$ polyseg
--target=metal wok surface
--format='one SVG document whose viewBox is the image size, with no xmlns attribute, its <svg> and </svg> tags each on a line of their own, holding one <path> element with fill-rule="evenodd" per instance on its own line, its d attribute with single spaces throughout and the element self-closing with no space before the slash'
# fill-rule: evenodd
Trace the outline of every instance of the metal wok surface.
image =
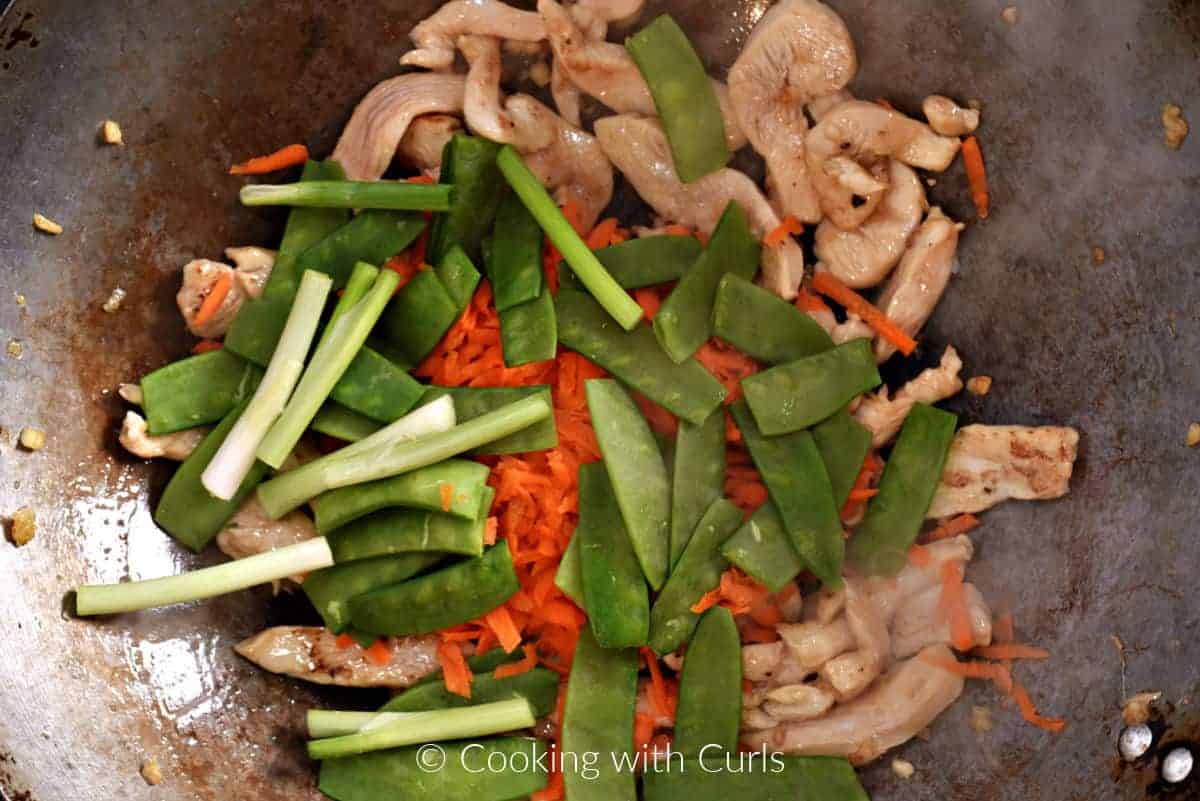
<svg viewBox="0 0 1200 801">
<path fill-rule="evenodd" d="M 257 2 L 114 0 L 102 3 L 18 0 L 0 22 L 0 343 L 21 342 L 20 359 L 0 351 L 0 517 L 28 504 L 37 510 L 40 533 L 22 550 L 0 542 L 0 794 L 33 801 L 106 801 L 110 799 L 297 799 L 319 797 L 299 742 L 303 708 L 335 697 L 240 662 L 229 645 L 269 624 L 302 619 L 302 605 L 255 591 L 207 603 L 94 622 L 73 621 L 62 614 L 63 593 L 78 582 L 161 575 L 218 559 L 186 555 L 153 526 L 149 512 L 168 471 L 124 456 L 116 444 L 116 385 L 185 353 L 188 341 L 172 305 L 181 264 L 233 244 L 274 243 L 282 216 L 239 208 L 227 164 L 296 140 L 327 154 L 354 104 L 374 82 L 394 72 L 410 26 L 437 5 L 431 0 L 346 5 L 300 0 Z M 939 91 L 984 102 L 984 150 L 992 177 L 993 216 L 965 232 L 959 273 L 928 330 L 927 341 L 957 345 L 970 373 L 994 376 L 993 394 L 958 405 L 967 421 L 1076 425 L 1084 434 L 1072 494 L 1060 503 L 1006 505 L 987 514 L 971 579 L 1014 609 L 1021 637 L 1051 648 L 1053 660 L 1017 668 L 1041 708 L 1071 720 L 1062 737 L 1031 729 L 985 686 L 972 687 L 929 733 L 896 752 L 916 765 L 916 777 L 902 782 L 882 763 L 865 774 L 876 799 L 1130 799 L 1143 797 L 1154 770 L 1120 769 L 1115 757 L 1121 698 L 1141 688 L 1164 691 L 1175 738 L 1197 734 L 1200 676 L 1197 458 L 1182 442 L 1189 421 L 1200 418 L 1199 133 L 1177 153 L 1163 147 L 1159 113 L 1168 100 L 1200 123 L 1200 4 L 1193 0 L 1017 0 L 1019 23 L 1004 24 L 999 1 L 831 0 L 853 31 L 863 65 L 854 90 L 915 113 L 924 94 Z M 765 2 L 653 0 L 647 13 L 672 10 L 717 72 L 729 64 Z M 973 216 L 959 166 L 930 191 L 958 219 Z M 49 446 L 35 455 L 15 449 L 16 432 L 26 424 L 48 430 Z M 122 123 L 126 146 L 101 148 L 95 131 L 105 117 Z M 997 728 L 983 735 L 968 726 L 972 704 L 990 705 Z M 47 238 L 29 226 L 35 210 L 63 222 L 65 234 Z M 152 789 L 137 774 L 143 759 L 157 758 L 167 779 Z M 129 292 L 121 311 L 106 315 L 100 305 L 117 285 Z M 1090 260 L 1094 245 L 1108 252 L 1103 265 Z"/>
</svg>

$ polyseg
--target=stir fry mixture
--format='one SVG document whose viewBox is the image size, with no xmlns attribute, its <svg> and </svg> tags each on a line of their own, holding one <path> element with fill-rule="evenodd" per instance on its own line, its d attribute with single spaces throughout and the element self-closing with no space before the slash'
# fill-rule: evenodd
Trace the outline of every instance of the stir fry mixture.
<svg viewBox="0 0 1200 801">
<path fill-rule="evenodd" d="M 78 615 L 104 615 L 194 600 L 270 582 L 304 597 L 295 619 L 323 624 L 272 627 L 240 643 L 238 653 L 266 670 L 314 683 L 392 690 L 392 699 L 374 711 L 312 710 L 308 723 L 322 791 L 336 799 L 673 799 L 866 798 L 853 770 L 919 734 L 961 695 L 966 678 L 990 681 L 1029 723 L 1057 733 L 1065 721 L 1043 715 L 1015 676 L 1014 661 L 1050 656 L 1016 636 L 1012 619 L 968 580 L 978 513 L 1005 500 L 1055 499 L 1067 493 L 1079 436 L 1072 428 L 966 424 L 933 405 L 963 390 L 961 357 L 950 345 L 908 384 L 884 386 L 878 365 L 921 350 L 921 331 L 951 281 L 963 226 L 926 201 L 925 182 L 962 156 L 979 220 L 990 204 L 975 110 L 932 95 L 918 119 L 850 90 L 857 52 L 841 17 L 818 0 L 778 0 L 760 19 L 724 82 L 710 77 L 684 31 L 669 16 L 639 23 L 642 0 L 540 0 L 534 12 L 490 0 L 453 0 L 412 29 L 406 71 L 377 85 L 359 103 L 329 159 L 317 162 L 298 144 L 232 168 L 251 177 L 302 165 L 298 183 L 245 185 L 242 203 L 292 207 L 279 248 L 229 247 L 226 262 L 198 259 L 185 265 L 177 304 L 197 342 L 192 354 L 120 388 L 130 405 L 119 438 L 134 455 L 181 461 L 153 516 L 180 543 L 199 552 L 213 542 L 233 561 L 182 576 L 77 589 Z M 726 164 L 745 147 L 765 162 L 765 186 Z M 622 178 L 645 207 L 604 217 Z M 554 105 L 501 85 L 522 64 L 519 82 L 548 86 Z M 426 743 L 441 743 L 443 766 L 419 762 Z M 679 766 L 747 764 L 762 770 L 679 770 Z M 485 776 L 469 769 L 471 748 L 489 768 Z M 991 380 L 977 376 L 970 389 L 985 395 Z"/>
</svg>

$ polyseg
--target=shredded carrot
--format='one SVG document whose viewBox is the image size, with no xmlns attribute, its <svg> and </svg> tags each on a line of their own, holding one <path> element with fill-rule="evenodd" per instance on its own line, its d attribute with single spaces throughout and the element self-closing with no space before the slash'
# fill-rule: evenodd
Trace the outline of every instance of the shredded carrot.
<svg viewBox="0 0 1200 801">
<path fill-rule="evenodd" d="M 392 657 L 392 652 L 383 639 L 377 639 L 365 652 L 366 659 L 374 665 L 380 667 L 384 667 L 391 663 Z"/>
<path fill-rule="evenodd" d="M 352 646 L 356 644 L 356 640 L 352 636 L 347 633 L 342 633 L 337 638 L 335 642 L 336 646 L 340 649 L 344 649 Z"/>
<path fill-rule="evenodd" d="M 659 717 L 674 719 L 676 708 L 677 700 L 662 673 L 658 662 L 658 658 L 652 649 L 643 646 L 640 651 L 650 674 L 649 696 Z"/>
<path fill-rule="evenodd" d="M 921 567 L 929 565 L 932 560 L 932 556 L 928 548 L 918 544 L 914 544 L 909 550 L 907 554 L 907 559 L 908 563 L 917 567 Z"/>
<path fill-rule="evenodd" d="M 548 783 L 546 787 L 533 793 L 530 797 L 531 801 L 562 801 L 565 797 L 564 775 L 561 771 L 557 769 L 550 774 Z M 561 760 L 555 759 L 554 764 L 561 764 Z"/>
<path fill-rule="evenodd" d="M 694 604 L 689 609 L 696 614 L 701 614 L 718 604 L 721 599 L 721 589 L 718 587 L 707 592 Z"/>
<path fill-rule="evenodd" d="M 434 184 L 438 182 L 431 176 L 426 174 L 421 174 L 406 178 L 405 181 L 409 183 L 420 184 Z"/>
<path fill-rule="evenodd" d="M 497 518 L 493 516 L 489 516 L 486 521 L 484 540 L 485 545 L 490 546 L 496 544 L 499 526 L 499 522 Z"/>
<path fill-rule="evenodd" d="M 473 674 L 464 657 L 460 645 L 450 642 L 440 642 L 437 648 L 436 654 L 443 671 L 443 677 L 447 691 L 465 698 L 471 698 Z"/>
<path fill-rule="evenodd" d="M 653 716 L 641 713 L 635 713 L 634 740 L 634 748 L 636 752 L 644 752 L 649 746 L 655 731 L 655 720 Z"/>
<path fill-rule="evenodd" d="M 727 392 L 725 403 L 730 405 L 742 397 L 741 380 L 758 372 L 760 367 L 757 362 L 721 340 L 713 339 L 703 344 L 695 353 L 695 359 L 720 382 Z"/>
<path fill-rule="evenodd" d="M 401 279 L 396 291 L 404 287 L 419 272 L 428 268 L 426 261 L 426 254 L 429 237 L 429 228 L 427 227 L 421 234 L 413 245 L 401 253 L 391 257 L 384 265 L 384 269 L 389 269 L 399 274 Z"/>
<path fill-rule="evenodd" d="M 763 244 L 769 247 L 778 247 L 784 243 L 790 235 L 797 235 L 803 232 L 803 225 L 795 216 L 787 215 L 779 225 L 766 234 L 763 240 Z"/>
<path fill-rule="evenodd" d="M 963 514 L 943 522 L 926 534 L 923 538 L 924 542 L 928 543 L 955 537 L 968 532 L 977 527 L 980 523 L 979 519 L 971 514 Z"/>
<path fill-rule="evenodd" d="M 809 312 L 828 312 L 832 314 L 832 311 L 822 298 L 805 288 L 801 286 L 794 305 L 802 311 Z"/>
<path fill-rule="evenodd" d="M 882 472 L 883 463 L 873 450 L 865 458 L 853 485 L 851 492 L 842 508 L 840 515 L 843 520 L 853 520 L 861 510 L 866 500 L 873 496 L 876 491 L 870 489 L 871 485 L 878 479 Z M 872 494 L 863 498 L 861 494 L 869 490 Z M 860 498 L 854 495 L 860 493 Z"/>
<path fill-rule="evenodd" d="M 230 167 L 229 174 L 234 175 L 259 175 L 272 172 L 303 163 L 308 160 L 309 154 L 307 148 L 300 144 L 291 144 L 267 155 L 253 158 Z"/>
<path fill-rule="evenodd" d="M 781 610 L 776 605 L 769 603 L 762 603 L 749 611 L 750 617 L 758 624 L 765 626 L 773 626 L 777 625 L 783 621 L 783 615 Z"/>
<path fill-rule="evenodd" d="M 962 154 L 973 202 L 976 208 L 978 216 L 981 220 L 986 219 L 989 213 L 989 191 L 986 170 L 980 146 L 976 137 L 972 135 L 962 141 Z"/>
<path fill-rule="evenodd" d="M 848 502 L 860 502 L 868 500 L 878 494 L 879 490 L 875 488 L 868 489 L 852 489 L 848 496 Z"/>
<path fill-rule="evenodd" d="M 962 677 L 976 679 L 992 681 L 1000 691 L 1007 695 L 1012 690 L 1013 682 L 1010 668 L 1005 664 L 977 661 L 969 661 L 961 662 L 951 657 L 947 658 L 935 655 L 925 655 L 920 657 L 938 667 Z"/>
<path fill-rule="evenodd" d="M 828 272 L 817 272 L 811 282 L 813 289 L 839 303 L 849 312 L 857 315 L 881 336 L 905 355 L 910 355 L 915 351 L 917 344 L 915 340 L 881 311 Z"/>
<path fill-rule="evenodd" d="M 1026 689 L 1018 682 L 1014 680 L 1009 694 L 1014 699 L 1023 718 L 1034 726 L 1056 733 L 1062 732 L 1066 727 L 1066 721 L 1060 718 L 1051 718 L 1040 715 L 1037 711 Z"/>
<path fill-rule="evenodd" d="M 1013 617 L 1010 611 L 1004 611 L 997 615 L 993 623 L 993 641 L 997 643 L 1005 644 L 1014 642 L 1015 636 L 1015 630 Z"/>
<path fill-rule="evenodd" d="M 449 512 L 452 507 L 455 490 L 453 484 L 443 483 L 439 487 L 441 507 L 443 512 Z"/>
<path fill-rule="evenodd" d="M 633 291 L 634 298 L 644 311 L 646 319 L 652 321 L 657 312 L 661 306 L 663 298 L 655 288 L 640 288 Z"/>
<path fill-rule="evenodd" d="M 496 679 L 502 679 L 526 673 L 538 665 L 538 655 L 535 648 L 531 645 L 526 644 L 523 649 L 525 655 L 524 658 L 516 662 L 501 664 L 495 669 L 493 674 Z"/>
<path fill-rule="evenodd" d="M 703 247 L 707 247 L 709 243 L 710 237 L 710 233 L 700 230 L 696 230 L 693 234 L 696 239 L 700 242 Z"/>
<path fill-rule="evenodd" d="M 780 638 L 775 628 L 751 624 L 742 627 L 741 632 L 741 638 L 744 642 L 755 643 L 769 643 L 774 642 Z"/>
<path fill-rule="evenodd" d="M 689 237 L 693 236 L 693 231 L 687 227 L 680 224 L 672 224 L 665 227 L 662 232 L 666 235 L 675 236 Z"/>
<path fill-rule="evenodd" d="M 952 644 L 957 651 L 969 651 L 974 645 L 974 636 L 966 603 L 964 587 L 964 567 L 959 561 L 946 561 L 941 565 L 940 572 L 942 587 L 939 603 L 939 607 L 949 623 Z"/>
<path fill-rule="evenodd" d="M 223 345 L 222 341 L 209 339 L 202 339 L 193 346 L 190 353 L 197 355 L 221 349 Z"/>
<path fill-rule="evenodd" d="M 512 652 L 521 644 L 521 635 L 508 609 L 504 606 L 500 606 L 485 615 L 485 619 L 495 635 L 501 647 L 508 653 Z"/>
<path fill-rule="evenodd" d="M 232 288 L 232 271 L 224 271 L 217 278 L 209 292 L 202 302 L 192 321 L 192 328 L 204 325 L 213 319 Z"/>
<path fill-rule="evenodd" d="M 627 235 L 623 233 L 616 218 L 610 216 L 597 224 L 587 236 L 586 243 L 589 249 L 596 250 L 603 248 L 624 240 Z"/>
<path fill-rule="evenodd" d="M 973 655 L 995 660 L 1041 660 L 1049 658 L 1051 652 L 1038 647 L 1014 643 L 1003 643 L 977 647 L 972 651 Z"/>
</svg>

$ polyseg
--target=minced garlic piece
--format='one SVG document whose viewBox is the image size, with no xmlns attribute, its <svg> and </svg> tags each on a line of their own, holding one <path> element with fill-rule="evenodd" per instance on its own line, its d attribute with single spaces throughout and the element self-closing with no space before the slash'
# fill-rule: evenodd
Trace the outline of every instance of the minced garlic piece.
<svg viewBox="0 0 1200 801">
<path fill-rule="evenodd" d="M 1092 248 L 1091 257 L 1093 265 L 1098 266 L 1102 265 L 1106 261 L 1107 255 L 1103 247 L 1096 246 Z"/>
<path fill-rule="evenodd" d="M 1182 108 L 1174 103 L 1166 103 L 1163 107 L 1161 118 L 1164 129 L 1164 137 L 1165 143 L 1170 149 L 1178 150 L 1189 132 L 1189 126 L 1182 116 Z"/>
<path fill-rule="evenodd" d="M 116 287 L 102 306 L 103 311 L 107 313 L 114 313 L 119 310 L 123 301 L 126 296 L 126 291 L 120 287 Z"/>
<path fill-rule="evenodd" d="M 915 774 L 915 766 L 909 761 L 899 758 L 894 758 L 891 764 L 893 772 L 899 777 L 903 779 L 909 779 Z"/>
<path fill-rule="evenodd" d="M 550 69 L 545 61 L 538 61 L 531 65 L 529 69 L 529 76 L 531 81 L 538 87 L 545 87 L 551 81 L 551 74 Z"/>
<path fill-rule="evenodd" d="M 101 130 L 101 139 L 105 144 L 114 145 L 123 145 L 123 136 L 121 128 L 115 121 L 110 120 L 106 120 L 102 123 Z"/>
<path fill-rule="evenodd" d="M 1186 438 L 1186 443 L 1188 447 L 1195 447 L 1200 444 L 1200 422 L 1192 422 L 1188 428 Z"/>
<path fill-rule="evenodd" d="M 64 229 L 61 225 L 39 213 L 35 213 L 32 218 L 33 225 L 38 230 L 51 235 L 57 235 L 62 233 Z"/>
<path fill-rule="evenodd" d="M 983 376 L 976 376 L 969 379 L 966 383 L 967 390 L 972 394 L 978 396 L 985 396 L 989 393 L 992 383 L 992 378 L 985 375 Z"/>
<path fill-rule="evenodd" d="M 22 307 L 26 307 L 26 297 L 22 293 L 16 292 L 18 293 L 14 293 L 14 300 L 17 306 Z"/>
<path fill-rule="evenodd" d="M 146 783 L 152 786 L 157 786 L 163 781 L 163 777 L 161 769 L 157 761 L 153 759 L 149 759 L 142 764 L 140 772 Z"/>
<path fill-rule="evenodd" d="M 36 534 L 36 520 L 34 511 L 28 507 L 23 507 L 15 512 L 12 517 L 10 537 L 14 545 L 21 547 L 30 542 Z"/>
<path fill-rule="evenodd" d="M 45 446 L 46 438 L 45 432 L 39 429 L 27 427 L 21 430 L 19 436 L 19 442 L 22 447 L 29 451 L 36 451 L 40 450 Z"/>
<path fill-rule="evenodd" d="M 990 708 L 985 706 L 974 705 L 971 710 L 970 725 L 976 732 L 983 733 L 991 731 L 993 727 L 993 723 Z"/>
<path fill-rule="evenodd" d="M 6 349 L 9 356 L 20 359 L 23 353 L 23 348 L 21 342 L 15 339 L 11 339 L 8 343 Z"/>
</svg>

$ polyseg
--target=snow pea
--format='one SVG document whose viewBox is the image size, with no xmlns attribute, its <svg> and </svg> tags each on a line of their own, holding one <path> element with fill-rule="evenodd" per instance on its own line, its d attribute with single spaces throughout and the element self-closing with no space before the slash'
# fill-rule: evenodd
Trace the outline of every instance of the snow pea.
<svg viewBox="0 0 1200 801">
<path fill-rule="evenodd" d="M 332 490 L 317 497 L 312 504 L 318 533 L 326 534 L 368 514 L 390 507 L 409 507 L 429 511 L 437 511 L 471 520 L 478 516 L 489 471 L 485 465 L 461 459 L 451 459 L 415 471 L 379 480 Z M 442 493 L 444 485 L 451 487 L 450 504 L 446 509 Z"/>
<path fill-rule="evenodd" d="M 384 425 L 333 401 L 326 401 L 314 417 L 310 425 L 312 430 L 346 442 L 356 442 L 374 433 Z"/>
<path fill-rule="evenodd" d="M 691 608 L 707 592 L 718 586 L 721 574 L 728 564 L 720 552 L 720 545 L 733 534 L 742 521 L 742 511 L 722 497 L 712 503 L 697 526 L 672 574 L 651 609 L 650 634 L 650 645 L 658 654 L 665 654 L 675 650 L 691 636 L 699 617 Z"/>
<path fill-rule="evenodd" d="M 794 548 L 812 572 L 827 585 L 840 587 L 845 545 L 838 507 L 834 503 L 833 490 L 819 451 L 811 434 L 805 430 L 775 437 L 763 436 L 745 402 L 740 400 L 731 406 L 731 411 L 774 505 L 779 512 Z"/>
<path fill-rule="evenodd" d="M 843 507 L 866 458 L 872 448 L 872 432 L 856 421 L 847 411 L 842 410 L 810 429 L 822 457 L 833 490 L 835 506 L 839 509 Z"/>
<path fill-rule="evenodd" d="M 261 368 L 223 348 L 170 363 L 144 376 L 140 381 L 143 397 L 143 409 L 150 435 L 166 434 L 222 420 L 242 401 L 252 397 L 263 375 Z"/>
<path fill-rule="evenodd" d="M 857 566 L 871 575 L 892 575 L 905 564 L 907 551 L 915 540 L 940 480 L 945 460 L 955 432 L 957 415 L 918 402 L 909 412 L 883 472 L 876 495 L 869 502 L 863 520 L 857 528 L 850 549 L 850 557 Z"/>
<path fill-rule="evenodd" d="M 676 172 L 683 182 L 692 182 L 723 167 L 730 158 L 723 119 L 714 86 L 688 37 L 670 15 L 662 15 L 627 39 L 625 44 L 649 88 L 671 149 Z"/>
<path fill-rule="evenodd" d="M 462 312 L 470 302 L 482 277 L 479 271 L 461 246 L 453 245 L 437 263 L 435 270 L 452 299 Z"/>
<path fill-rule="evenodd" d="M 444 149 L 440 182 L 454 186 L 450 211 L 435 215 L 427 251 L 430 262 L 438 265 L 454 245 L 460 246 L 473 262 L 478 263 L 481 255 L 480 244 L 485 236 L 491 229 L 497 206 L 504 192 L 505 182 L 495 162 L 500 146 L 485 139 L 459 134 L 454 136 Z"/>
<path fill-rule="evenodd" d="M 815 320 L 778 296 L 737 275 L 726 274 L 718 286 L 713 307 L 713 333 L 752 358 L 770 364 L 781 364 L 817 354 L 835 347 L 831 337 Z"/>
<path fill-rule="evenodd" d="M 787 801 L 870 801 L 853 768 L 847 760 L 835 757 L 804 757 L 754 752 L 731 757 L 706 755 L 706 759 L 691 759 L 669 771 L 647 771 L 644 778 L 644 801 Z"/>
<path fill-rule="evenodd" d="M 620 330 L 601 307 L 585 293 L 563 289 L 556 298 L 559 341 L 608 371 L 627 385 L 679 417 L 697 424 L 702 423 L 724 400 L 726 392 L 719 382 L 693 358 L 677 365 L 662 350 L 649 326 L 639 325 L 628 332 Z"/>
<path fill-rule="evenodd" d="M 341 563 L 379 556 L 412 552 L 435 552 L 479 556 L 483 551 L 487 514 L 494 496 L 494 490 L 485 486 L 477 517 L 473 520 L 442 513 L 413 509 L 385 509 L 360 518 L 330 533 L 327 537 L 336 562 Z"/>
<path fill-rule="evenodd" d="M 771 436 L 802 430 L 834 414 L 859 394 L 875 387 L 881 382 L 869 339 L 857 339 L 818 354 L 774 367 L 746 378 L 741 382 L 747 402 L 762 433 Z"/>
<path fill-rule="evenodd" d="M 177 540 L 197 552 L 201 551 L 224 526 L 240 505 L 266 475 L 268 467 L 260 462 L 255 463 L 232 498 L 226 502 L 213 496 L 201 484 L 201 475 L 248 404 L 248 399 L 237 405 L 214 430 L 207 435 L 175 472 L 162 494 L 154 513 L 154 521 Z"/>
<path fill-rule="evenodd" d="M 501 312 L 532 300 L 542 294 L 543 282 L 542 249 L 543 235 L 539 224 L 515 193 L 507 193 L 500 202 L 496 213 L 490 248 L 486 253 L 485 268 L 492 287 L 496 309 Z"/>
<path fill-rule="evenodd" d="M 412 409 L 421 396 L 423 389 L 422 385 L 410 376 L 404 367 L 392 361 L 368 345 L 360 349 L 331 391 L 329 398 L 359 413 L 379 422 L 388 423 L 397 419 Z"/>
<path fill-rule="evenodd" d="M 583 587 L 582 570 L 580 560 L 580 541 L 578 537 L 572 536 L 560 562 L 555 578 L 555 585 L 581 609 L 586 609 Z"/>
<path fill-rule="evenodd" d="M 616 381 L 609 379 L 590 379 L 585 384 L 589 411 L 615 497 L 639 563 L 651 587 L 657 589 L 663 586 L 669 567 L 669 532 L 671 505 L 670 481 L 657 442 L 635 402 Z"/>
<path fill-rule="evenodd" d="M 421 270 L 400 289 L 384 312 L 379 324 L 379 332 L 406 356 L 406 363 L 419 364 L 434 348 L 459 316 L 459 308 L 434 270 Z"/>
<path fill-rule="evenodd" d="M 553 296 L 545 289 L 535 298 L 499 312 L 503 357 L 506 366 L 511 367 L 554 359 L 557 351 L 557 329 Z"/>
<path fill-rule="evenodd" d="M 419 213 L 369 210 L 359 214 L 296 257 L 299 270 L 311 269 L 331 275 L 335 288 L 342 288 L 346 283 L 356 263 L 360 261 L 375 265 L 382 265 L 390 258 L 409 247 L 427 226 L 424 219 Z"/>
<path fill-rule="evenodd" d="M 525 673 L 498 680 L 491 672 L 494 668 L 483 670 L 471 666 L 475 675 L 471 687 L 471 698 L 465 698 L 447 690 L 443 681 L 437 681 L 415 686 L 396 696 L 380 708 L 379 712 L 409 712 L 469 706 L 503 700 L 517 696 L 524 697 L 533 708 L 535 717 L 544 717 L 554 712 L 557 700 L 559 681 L 558 674 L 546 668 L 538 667 Z M 502 654 L 501 649 L 492 649 Z"/>
<path fill-rule="evenodd" d="M 648 590 L 628 532 L 620 514 L 610 481 L 603 464 L 591 463 L 579 467 L 579 520 L 573 539 L 578 541 L 582 585 L 592 631 L 598 643 L 605 648 L 619 648 L 643 645 L 647 641 L 650 609 Z"/>
<path fill-rule="evenodd" d="M 727 609 L 718 606 L 710 609 L 701 617 L 688 648 L 679 683 L 679 698 L 674 730 L 673 747 L 685 756 L 699 756 L 707 746 L 706 754 L 720 749 L 727 753 L 737 753 L 742 710 L 742 662 L 739 632 L 732 615 Z"/>
<path fill-rule="evenodd" d="M 444 560 L 445 554 L 419 552 L 372 558 L 332 566 L 309 574 L 301 585 L 305 593 L 330 630 L 339 633 L 347 629 L 351 623 L 350 600 L 362 594 L 397 584 Z"/>
<path fill-rule="evenodd" d="M 353 626 L 364 631 L 380 635 L 412 635 L 428 633 L 474 619 L 496 608 L 518 591 L 519 585 L 507 544 L 502 540 L 479 557 L 458 562 L 440 570 L 412 580 L 369 592 L 351 599 L 349 604 Z"/>
<path fill-rule="evenodd" d="M 580 758 L 563 760 L 564 783 L 567 797 L 574 801 L 637 801 L 635 774 L 632 769 L 621 767 L 621 757 L 633 752 L 633 730 L 638 678 L 638 651 L 634 649 L 604 649 L 597 642 L 590 629 L 586 626 L 580 633 L 567 686 L 561 735 L 562 751 Z M 599 755 L 591 773 L 587 771 L 584 759 L 587 754 Z"/>
<path fill-rule="evenodd" d="M 532 395 L 538 395 L 551 405 L 550 388 L 546 384 L 517 387 L 450 387 L 428 386 L 421 404 L 429 403 L 444 395 L 449 395 L 453 398 L 458 423 L 463 423 Z M 473 455 L 502 455 L 550 449 L 558 445 L 557 430 L 554 418 L 551 416 L 515 433 L 490 443 L 472 451 Z"/>
<path fill-rule="evenodd" d="M 780 516 L 773 503 L 769 499 L 721 546 L 721 553 L 731 563 L 776 593 L 796 577 L 806 566 L 797 554 Z"/>
<path fill-rule="evenodd" d="M 270 276 L 259 298 L 247 300 L 227 332 L 224 343 L 226 349 L 260 366 L 267 366 L 287 320 L 304 270 L 298 263 L 298 257 L 305 251 L 345 224 L 349 217 L 347 209 L 317 208 L 296 208 L 291 211 Z M 318 162 L 310 161 L 303 167 L 301 182 L 339 180 L 344 178 L 344 172 L 335 161 Z"/>
<path fill-rule="evenodd" d="M 712 316 L 714 300 L 718 284 L 724 275 L 735 275 L 748 280 L 758 271 L 761 248 L 751 233 L 745 213 L 736 202 L 731 201 L 723 213 L 706 248 L 696 261 L 683 275 L 654 317 L 653 328 L 658 341 L 671 359 L 678 363 L 692 356 L 699 347 L 711 338 L 713 331 Z"/>
<path fill-rule="evenodd" d="M 678 561 L 699 521 L 712 503 L 724 494 L 725 466 L 725 411 L 721 408 L 713 412 L 700 426 L 680 420 L 673 451 L 672 499 L 670 544 L 671 566 Z"/>
<path fill-rule="evenodd" d="M 503 737 L 440 744 L 444 758 L 439 766 L 421 763 L 422 747 L 411 747 L 373 752 L 359 755 L 321 761 L 319 790 L 337 801 L 509 801 L 529 796 L 546 786 L 548 779 L 544 764 L 547 745 L 535 738 Z"/>
<path fill-rule="evenodd" d="M 703 247 L 694 236 L 656 235 L 637 238 L 596 250 L 595 256 L 622 288 L 629 289 L 641 288 L 678 280 L 703 252 Z M 560 287 L 578 290 L 583 290 L 582 285 L 564 262 L 560 262 Z"/>
</svg>

